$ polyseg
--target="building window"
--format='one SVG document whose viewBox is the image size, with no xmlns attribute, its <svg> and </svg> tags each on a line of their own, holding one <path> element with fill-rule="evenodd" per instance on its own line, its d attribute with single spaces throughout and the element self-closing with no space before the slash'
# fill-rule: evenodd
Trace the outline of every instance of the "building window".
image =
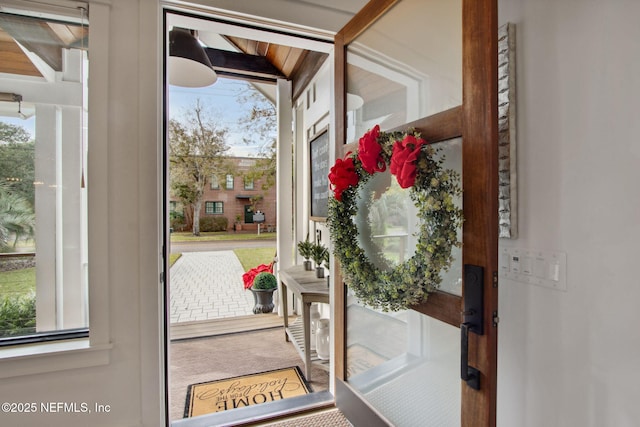
<svg viewBox="0 0 640 427">
<path fill-rule="evenodd" d="M 227 190 L 231 190 L 234 189 L 234 176 L 231 174 L 227 174 L 226 177 L 226 188 Z"/>
<path fill-rule="evenodd" d="M 216 175 L 212 175 L 214 176 L 211 176 L 210 185 L 210 189 L 215 190 L 220 189 L 220 185 L 218 177 Z"/>
<path fill-rule="evenodd" d="M 244 189 L 247 190 L 253 190 L 254 188 L 254 183 L 253 179 L 245 178 L 244 181 Z"/>
<path fill-rule="evenodd" d="M 219 214 L 223 214 L 224 212 L 224 203 L 220 201 L 211 202 L 207 201 L 206 203 L 205 201 L 205 214 L 212 215 Z"/>
</svg>

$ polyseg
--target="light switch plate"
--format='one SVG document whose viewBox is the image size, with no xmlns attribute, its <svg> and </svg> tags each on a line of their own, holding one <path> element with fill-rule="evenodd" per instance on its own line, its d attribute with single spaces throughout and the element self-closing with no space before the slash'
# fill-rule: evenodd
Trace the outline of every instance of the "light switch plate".
<svg viewBox="0 0 640 427">
<path fill-rule="evenodd" d="M 558 252 L 549 252 L 531 249 L 511 248 L 502 248 L 500 255 L 499 275 L 504 278 L 520 282 L 567 292 L 566 275 L 566 253 Z"/>
</svg>

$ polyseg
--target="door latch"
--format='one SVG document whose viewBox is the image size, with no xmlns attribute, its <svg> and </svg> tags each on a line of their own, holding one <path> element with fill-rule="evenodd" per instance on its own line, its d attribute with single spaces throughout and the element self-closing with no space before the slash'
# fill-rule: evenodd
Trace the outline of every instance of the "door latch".
<svg viewBox="0 0 640 427">
<path fill-rule="evenodd" d="M 463 294 L 464 307 L 462 325 L 460 325 L 461 333 L 461 379 L 465 381 L 470 387 L 476 390 L 480 390 L 480 371 L 468 364 L 468 343 L 469 331 L 482 336 L 484 332 L 483 319 L 483 267 L 468 264 L 464 264 L 464 296 Z"/>
</svg>

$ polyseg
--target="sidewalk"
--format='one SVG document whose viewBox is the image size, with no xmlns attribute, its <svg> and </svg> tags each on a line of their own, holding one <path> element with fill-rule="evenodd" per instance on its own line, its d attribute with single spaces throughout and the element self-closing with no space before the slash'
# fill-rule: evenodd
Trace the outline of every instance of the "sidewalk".
<svg viewBox="0 0 640 427">
<path fill-rule="evenodd" d="M 254 304 L 252 293 L 244 290 L 242 279 L 244 270 L 234 252 L 229 250 L 204 252 L 185 252 L 171 268 L 170 273 L 170 322 L 173 323 L 251 315 Z"/>
</svg>

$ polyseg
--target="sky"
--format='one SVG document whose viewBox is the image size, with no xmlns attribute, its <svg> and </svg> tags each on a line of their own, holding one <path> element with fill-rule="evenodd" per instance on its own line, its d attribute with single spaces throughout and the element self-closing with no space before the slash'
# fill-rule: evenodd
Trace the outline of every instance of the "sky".
<svg viewBox="0 0 640 427">
<path fill-rule="evenodd" d="M 224 78 L 219 78 L 213 85 L 203 88 L 189 88 L 174 86 L 169 86 L 170 117 L 179 119 L 192 109 L 198 99 L 205 106 L 205 110 L 212 115 L 218 124 L 229 129 L 229 138 L 227 142 L 231 148 L 228 154 L 236 156 L 255 156 L 263 147 L 264 143 L 258 142 L 254 145 L 247 145 L 242 141 L 246 131 L 237 122 L 248 113 L 247 105 L 240 102 L 239 96 L 251 88 L 250 84 L 244 81 Z"/>
<path fill-rule="evenodd" d="M 224 78 L 219 77 L 213 85 L 203 88 L 188 88 L 169 85 L 169 117 L 179 119 L 192 110 L 198 98 L 205 107 L 205 110 L 213 116 L 218 124 L 229 129 L 228 137 L 229 155 L 242 157 L 246 156 L 253 157 L 262 149 L 264 144 L 259 142 L 254 145 L 248 145 L 243 142 L 244 130 L 238 124 L 239 119 L 247 113 L 247 106 L 239 101 L 239 96 L 249 88 L 250 84 L 244 81 Z M 0 121 L 23 127 L 34 136 L 35 132 L 35 116 L 26 120 L 8 117 L 0 117 Z"/>
</svg>

